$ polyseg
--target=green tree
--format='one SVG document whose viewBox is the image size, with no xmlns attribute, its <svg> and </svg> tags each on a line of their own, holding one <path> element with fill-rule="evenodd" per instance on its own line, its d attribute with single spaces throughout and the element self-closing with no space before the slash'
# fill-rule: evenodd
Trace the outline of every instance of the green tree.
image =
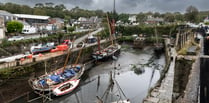
<svg viewBox="0 0 209 103">
<path fill-rule="evenodd" d="M 33 12 L 34 15 L 46 15 L 46 11 L 42 9 L 38 8 L 35 8 Z"/>
<path fill-rule="evenodd" d="M 122 13 L 122 14 L 119 15 L 118 19 L 125 23 L 128 22 L 129 15 L 127 14 Z"/>
<path fill-rule="evenodd" d="M 139 23 L 143 23 L 146 19 L 146 15 L 145 14 L 141 12 L 142 13 L 137 14 L 137 17 L 136 18 Z"/>
<path fill-rule="evenodd" d="M 75 27 L 69 27 L 67 28 L 68 32 L 73 32 L 75 29 Z"/>
<path fill-rule="evenodd" d="M 198 18 L 198 14 L 199 12 L 197 8 L 193 6 L 189 6 L 186 10 L 185 17 L 186 20 L 192 22 L 197 22 Z"/>
<path fill-rule="evenodd" d="M 19 32 L 20 33 L 21 32 L 23 28 L 23 24 L 17 21 L 9 21 L 7 24 L 7 29 L 8 33 L 15 33 Z"/>
</svg>

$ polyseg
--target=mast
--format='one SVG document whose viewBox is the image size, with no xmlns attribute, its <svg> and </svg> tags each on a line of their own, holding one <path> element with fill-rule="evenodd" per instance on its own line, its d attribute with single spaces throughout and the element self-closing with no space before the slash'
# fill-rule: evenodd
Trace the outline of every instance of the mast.
<svg viewBox="0 0 209 103">
<path fill-rule="evenodd" d="M 112 32 L 111 25 L 109 19 L 108 14 L 105 15 L 107 16 L 106 19 L 107 17 L 108 26 L 110 37 L 110 39 L 112 43 L 112 46 L 114 44 L 113 41 Z"/>
<path fill-rule="evenodd" d="M 155 28 L 155 36 L 157 44 L 158 45 L 159 44 L 158 39 L 157 30 L 156 29 L 156 25 Z"/>
<path fill-rule="evenodd" d="M 98 50 L 100 54 L 101 52 L 100 43 L 100 39 L 98 35 L 97 37 L 98 41 L 97 40 L 98 44 Z"/>
</svg>

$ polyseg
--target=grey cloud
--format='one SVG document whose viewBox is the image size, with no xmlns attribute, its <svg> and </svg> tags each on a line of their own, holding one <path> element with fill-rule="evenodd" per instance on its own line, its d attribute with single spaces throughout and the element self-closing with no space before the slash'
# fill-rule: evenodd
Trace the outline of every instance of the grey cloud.
<svg viewBox="0 0 209 103">
<path fill-rule="evenodd" d="M 187 7 L 191 5 L 192 5 L 196 7 L 200 10 L 209 10 L 209 5 L 208 7 L 209 1 L 209 0 L 116 0 L 116 11 L 120 13 L 124 12 L 127 13 L 135 13 L 151 11 L 156 12 L 184 12 Z M 37 3 L 42 3 L 51 2 L 55 4 L 63 4 L 69 9 L 74 8 L 72 7 L 79 6 L 80 8 L 89 9 L 93 9 L 91 10 L 97 9 L 101 9 L 105 11 L 112 11 L 113 7 L 113 0 L 1 0 L 0 2 L 7 3 L 5 2 L 9 2 L 21 4 L 26 4 L 32 6 L 33 6 Z"/>
</svg>

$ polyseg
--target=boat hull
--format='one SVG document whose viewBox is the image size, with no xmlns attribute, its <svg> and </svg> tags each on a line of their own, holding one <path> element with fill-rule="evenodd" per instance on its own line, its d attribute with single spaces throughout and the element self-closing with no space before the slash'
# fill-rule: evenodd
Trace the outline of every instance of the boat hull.
<svg viewBox="0 0 209 103">
<path fill-rule="evenodd" d="M 60 84 L 53 89 L 52 92 L 55 96 L 59 96 L 67 94 L 71 92 L 79 85 L 80 79 L 76 79 L 74 80 L 70 80 Z"/>
<path fill-rule="evenodd" d="M 112 51 L 108 52 L 109 49 L 112 45 L 102 50 L 102 52 L 98 53 L 100 51 L 96 51 L 96 53 L 93 53 L 92 56 L 94 59 L 102 61 L 105 61 L 109 59 L 115 59 L 120 53 L 121 46 L 119 45 L 115 45 L 113 50 L 112 48 Z"/>
<path fill-rule="evenodd" d="M 78 64 L 74 65 L 69 65 L 65 67 L 68 68 L 63 71 L 63 67 L 61 68 L 44 75 L 40 76 L 37 78 L 33 78 L 29 79 L 29 84 L 33 90 L 44 91 L 52 91 L 52 89 L 53 89 L 57 86 L 64 82 L 71 80 L 79 79 L 83 74 L 85 70 L 85 66 L 82 64 Z M 73 70 L 75 71 L 73 75 L 72 70 L 73 69 L 77 69 L 80 68 L 79 71 Z"/>
</svg>

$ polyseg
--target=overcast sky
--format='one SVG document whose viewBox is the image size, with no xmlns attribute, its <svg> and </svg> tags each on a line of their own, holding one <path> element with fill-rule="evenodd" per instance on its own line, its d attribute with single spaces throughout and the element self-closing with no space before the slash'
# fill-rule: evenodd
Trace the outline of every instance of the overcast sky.
<svg viewBox="0 0 209 103">
<path fill-rule="evenodd" d="M 209 10 L 209 0 L 116 0 L 116 11 L 120 13 L 130 13 L 149 12 L 147 11 L 156 12 L 179 12 L 184 13 L 187 7 L 191 5 L 195 6 L 199 11 L 202 11 Z M 10 3 L 24 4 L 29 5 L 32 7 L 37 3 L 42 3 L 51 2 L 55 4 L 55 5 L 59 4 L 63 4 L 69 9 L 73 8 L 76 6 L 80 7 L 80 8 L 92 10 L 99 9 L 101 9 L 105 11 L 112 11 L 113 7 L 113 0 L 0 0 L 1 3 L 12 2 Z"/>
</svg>

